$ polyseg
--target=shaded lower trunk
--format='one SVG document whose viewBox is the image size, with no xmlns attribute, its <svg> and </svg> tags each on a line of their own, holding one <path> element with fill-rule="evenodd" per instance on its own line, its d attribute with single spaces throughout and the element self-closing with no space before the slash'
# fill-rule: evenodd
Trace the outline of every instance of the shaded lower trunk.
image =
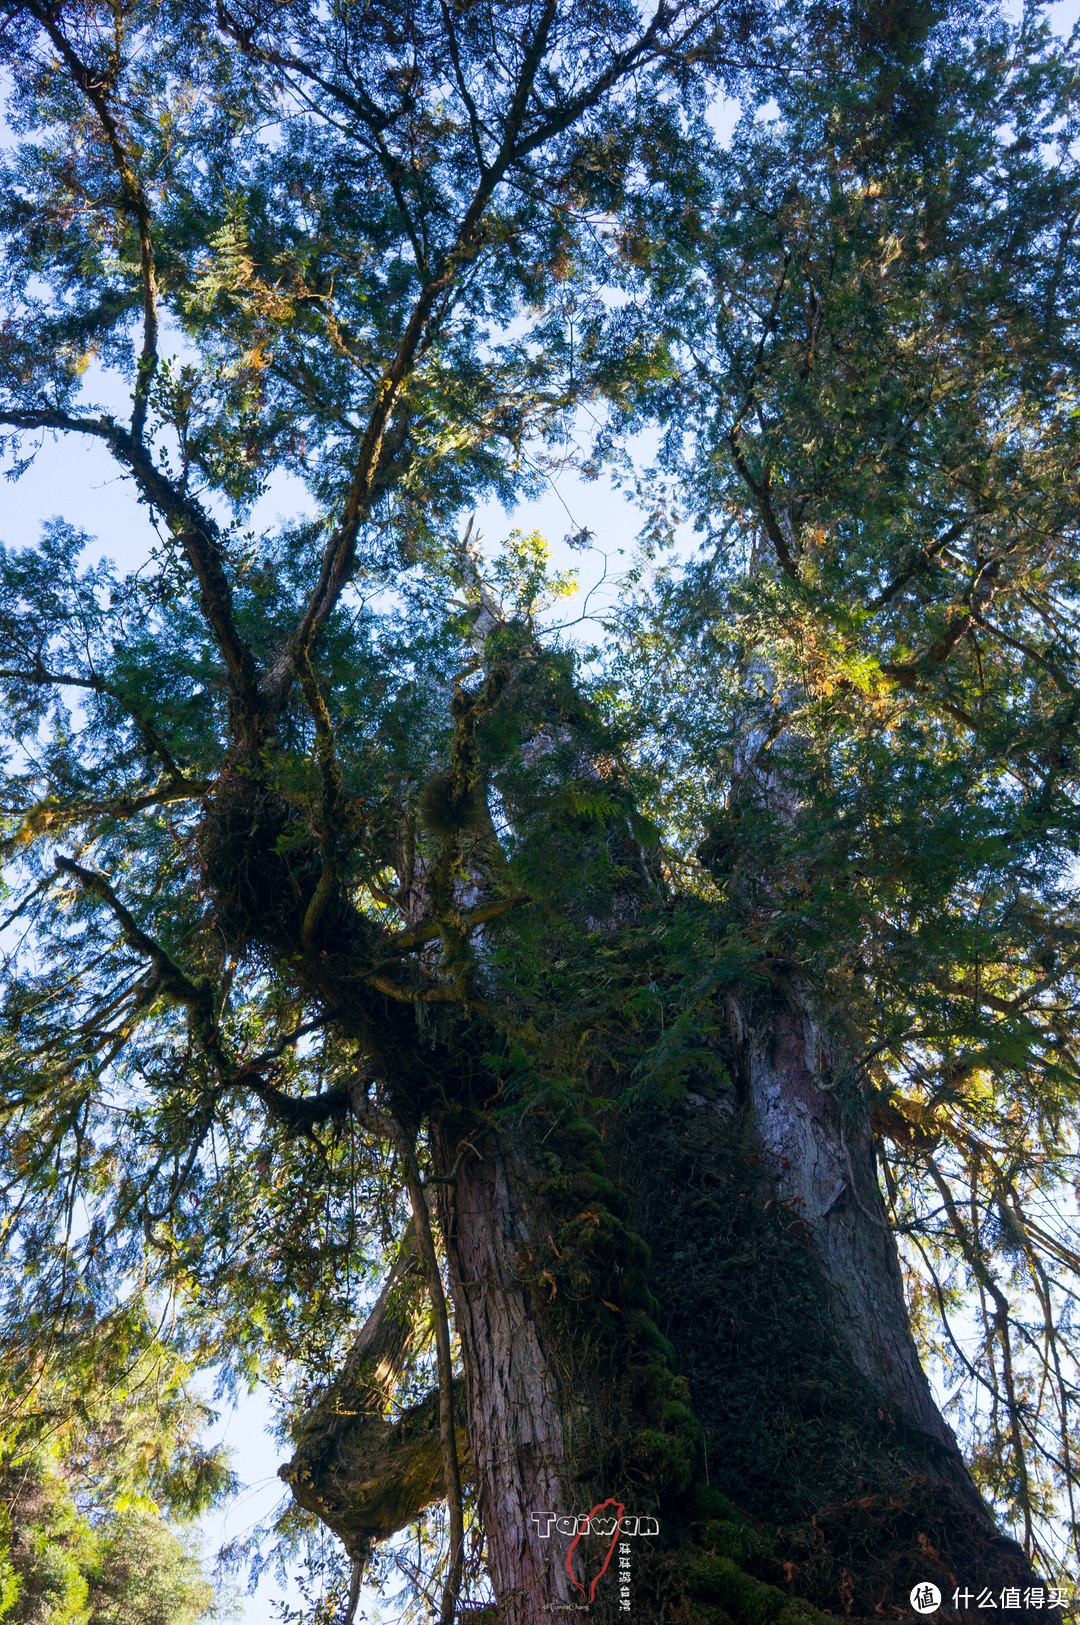
<svg viewBox="0 0 1080 1625">
<path fill-rule="evenodd" d="M 505 1142 L 464 1163 L 444 1226 L 457 1329 L 464 1357 L 466 1404 L 476 1502 L 486 1535 L 489 1568 L 507 1625 L 550 1625 L 551 1609 L 574 1600 L 574 1588 L 564 1566 L 568 1540 L 541 1520 L 542 1513 L 564 1514 L 575 1505 L 571 1468 L 572 1400 L 553 1363 L 528 1268 L 549 1244 L 535 1190 L 536 1179 L 517 1147 Z"/>
<path fill-rule="evenodd" d="M 742 989 L 731 999 L 730 1073 L 701 1071 L 682 1107 L 645 1110 L 619 1130 L 619 1161 L 634 1191 L 636 1219 L 650 1243 L 664 1330 L 675 1346 L 709 1441 L 709 1479 L 769 1532 L 791 1589 L 837 1614 L 869 1616 L 908 1606 L 909 1589 L 923 1579 L 937 1583 L 948 1603 L 956 1586 L 1024 1586 L 1035 1578 L 1019 1545 L 999 1533 L 933 1400 L 910 1333 L 895 1242 L 887 1224 L 865 1100 L 857 1077 L 843 1072 L 806 990 L 797 981 L 769 989 Z"/>
<path fill-rule="evenodd" d="M 807 994 L 797 982 L 733 995 L 727 1068 L 701 1066 L 683 1103 L 642 1105 L 608 1119 L 605 1137 L 570 1112 L 526 1119 L 497 1132 L 475 1122 L 433 1125 L 433 1159 L 444 1169 L 456 1165 L 465 1129 L 472 1146 L 440 1213 L 464 1368 L 462 1432 L 502 1625 L 545 1625 L 583 1610 L 599 1625 L 624 1617 L 614 1565 L 588 1594 L 610 1548 L 604 1525 L 573 1544 L 578 1519 L 606 1500 L 659 1525 L 658 1537 L 630 1541 L 632 1617 L 688 1625 L 806 1625 L 806 1603 L 850 1619 L 907 1611 L 911 1586 L 932 1580 L 949 1600 L 957 1584 L 999 1589 L 1034 1579 L 1019 1547 L 997 1532 L 928 1389 L 908 1327 L 895 1244 L 886 1224 L 865 1103 L 856 1080 L 844 1074 Z M 380 1417 L 344 1424 L 340 1393 L 312 1420 L 288 1476 L 303 1500 L 302 1467 L 322 1463 L 305 1501 L 353 1544 L 380 1537 L 376 1519 L 406 1521 L 440 1490 L 436 1414 L 429 1404 L 426 1464 L 395 1501 L 386 1479 L 417 1460 L 411 1413 L 391 1432 Z M 366 1346 L 390 1371 L 400 1318 Z"/>
</svg>

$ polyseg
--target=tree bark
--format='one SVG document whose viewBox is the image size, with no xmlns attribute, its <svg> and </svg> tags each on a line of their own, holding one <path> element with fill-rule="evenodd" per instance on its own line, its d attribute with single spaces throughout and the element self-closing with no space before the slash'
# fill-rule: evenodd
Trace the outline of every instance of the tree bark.
<svg viewBox="0 0 1080 1625">
<path fill-rule="evenodd" d="M 732 998 L 730 1006 L 735 1042 L 756 1129 L 779 1201 L 802 1223 L 827 1294 L 829 1318 L 843 1351 L 884 1402 L 895 1407 L 944 1447 L 948 1457 L 966 1474 L 953 1435 L 936 1407 L 910 1331 L 897 1250 L 884 1208 L 862 1079 L 843 1075 L 843 1060 L 825 1031 L 808 988 L 792 975 L 779 993 L 763 1000 L 745 992 Z"/>
<path fill-rule="evenodd" d="M 467 1413 L 476 1500 L 485 1532 L 492 1581 L 505 1625 L 548 1625 L 560 1606 L 576 1600 L 564 1563 L 570 1538 L 553 1528 L 549 1534 L 537 1514 L 575 1511 L 568 1467 L 571 1428 L 566 1388 L 555 1369 L 532 1289 L 522 1280 L 530 1261 L 545 1243 L 534 1190 L 535 1178 L 513 1136 L 485 1144 L 485 1156 L 465 1160 L 452 1201 L 444 1206 L 445 1236 L 457 1329 L 463 1353 Z"/>
<path fill-rule="evenodd" d="M 729 999 L 731 1039 L 721 1066 L 700 1069 L 682 1106 L 645 1108 L 616 1132 L 618 1165 L 633 1191 L 635 1219 L 650 1243 L 662 1328 L 674 1344 L 708 1440 L 710 1482 L 773 1534 L 774 1550 L 793 1592 L 838 1615 L 872 1617 L 907 1605 L 910 1588 L 923 1579 L 939 1584 L 948 1606 L 955 1586 L 1022 1587 L 1037 1579 L 1018 1543 L 1000 1534 L 934 1401 L 911 1336 L 895 1242 L 886 1221 L 865 1097 L 831 1038 L 806 986 L 790 976 L 771 987 L 740 987 Z"/>
<path fill-rule="evenodd" d="M 782 1615 L 788 1593 L 840 1617 L 871 1619 L 907 1606 L 911 1586 L 930 1579 L 950 1598 L 955 1585 L 1022 1586 L 1036 1579 L 1018 1545 L 999 1534 L 932 1399 L 908 1326 L 894 1241 L 886 1225 L 866 1107 L 802 984 L 779 981 L 772 989 L 739 989 L 730 999 L 731 1045 L 713 1068 L 702 1063 L 683 1104 L 647 1103 L 612 1117 L 587 1169 L 582 1125 L 522 1122 L 484 1133 L 455 1113 L 432 1121 L 434 1163 L 458 1171 L 439 1204 L 463 1367 L 459 1445 L 483 1525 L 499 1625 L 545 1625 L 585 1608 L 594 1623 L 620 1618 L 613 1574 L 587 1603 L 565 1567 L 578 1518 L 610 1495 L 632 1515 L 655 1509 L 662 1529 L 656 1552 L 635 1544 L 635 1613 L 683 1625 L 796 1625 Z M 339 1387 L 312 1420 L 284 1477 L 356 1553 L 401 1526 L 443 1491 L 434 1397 L 390 1425 L 383 1420 L 373 1366 L 390 1382 L 406 1356 L 402 1282 L 415 1284 L 415 1263 L 404 1254 Z M 716 1509 L 701 1513 L 702 1481 L 737 1508 L 716 1552 Z M 643 1235 L 651 1249 L 651 1297 L 634 1291 L 632 1259 Z M 573 1560 L 579 1581 L 596 1573 L 605 1542 L 589 1536 Z M 683 1372 L 695 1410 L 679 1419 L 679 1380 L 662 1374 L 665 1364 Z M 682 1479 L 655 1452 L 665 1442 L 684 1455 Z M 477 1154 L 456 1160 L 464 1129 Z M 377 1396 L 365 1418 L 361 1390 Z"/>
</svg>

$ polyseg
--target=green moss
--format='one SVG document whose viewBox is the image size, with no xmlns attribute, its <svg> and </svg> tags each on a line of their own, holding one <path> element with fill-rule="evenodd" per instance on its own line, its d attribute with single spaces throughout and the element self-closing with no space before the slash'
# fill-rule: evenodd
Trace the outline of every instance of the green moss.
<svg viewBox="0 0 1080 1625">
<path fill-rule="evenodd" d="M 676 1434 L 663 1433 L 656 1429 L 642 1428 L 633 1437 L 629 1453 L 633 1462 L 661 1496 L 665 1494 L 681 1494 L 687 1489 L 693 1476 L 694 1462 L 686 1458 L 683 1440 Z"/>
<path fill-rule="evenodd" d="M 580 1435 L 572 1452 L 575 1479 L 602 1495 L 616 1485 L 640 1513 L 655 1510 L 661 1518 L 661 1548 L 641 1557 L 638 1581 L 657 1618 L 689 1625 L 811 1625 L 828 1617 L 795 1603 L 777 1583 L 784 1571 L 765 1538 L 723 1496 L 704 1482 L 704 1434 L 685 1378 L 677 1372 L 675 1351 L 657 1323 L 658 1305 L 649 1285 L 651 1249 L 629 1224 L 630 1202 L 605 1168 L 606 1146 L 585 1117 L 575 1114 L 549 1130 L 543 1138 L 542 1175 L 536 1187 L 548 1214 L 550 1246 L 526 1266 L 553 1343 L 572 1362 L 573 1386 L 585 1395 Z"/>
<path fill-rule="evenodd" d="M 731 1615 L 748 1625 L 775 1625 L 787 1607 L 788 1599 L 778 1588 L 754 1578 L 730 1557 L 713 1552 L 703 1552 L 694 1556 L 686 1565 L 686 1590 L 691 1597 L 721 1603 Z"/>
<path fill-rule="evenodd" d="M 724 1520 L 709 1520 L 702 1525 L 699 1532 L 700 1541 L 712 1552 L 724 1556 L 741 1565 L 752 1555 L 755 1545 L 747 1527 L 735 1517 Z"/>
</svg>

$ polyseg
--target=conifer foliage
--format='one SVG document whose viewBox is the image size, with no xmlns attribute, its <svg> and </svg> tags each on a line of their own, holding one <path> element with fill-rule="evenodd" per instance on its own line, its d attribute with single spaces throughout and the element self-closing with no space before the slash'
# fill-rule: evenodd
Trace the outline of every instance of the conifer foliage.
<svg viewBox="0 0 1080 1625">
<path fill-rule="evenodd" d="M 1076 1550 L 1077 58 L 1031 7 L 1011 23 L 981 5 L 660 0 L 26 0 L 0 8 L 11 136 L 1 178 L 0 434 L 15 478 L 48 436 L 90 439 L 113 458 L 146 520 L 145 563 L 125 573 L 81 527 L 76 491 L 33 548 L 0 558 L 0 680 L 4 685 L 5 970 L 0 1040 L 5 1342 L 17 1377 L 0 1394 L 11 1509 L 0 1619 L 27 1613 L 37 1572 L 17 1526 L 12 1464 L 29 1461 L 38 1524 L 65 1519 L 71 1619 L 156 1620 L 158 1603 L 123 1600 L 127 1556 L 161 1550 L 147 1584 L 173 1621 L 206 1605 L 181 1548 L 153 1513 L 196 1511 L 228 1486 L 217 1458 L 200 1456 L 177 1392 L 186 1362 L 273 1385 L 293 1444 L 283 1550 L 318 1528 L 344 1553 L 329 1600 L 351 1616 L 368 1575 L 405 1571 L 418 1604 L 472 1620 L 534 1625 L 575 1596 L 529 1512 L 585 1511 L 609 1494 L 657 1514 L 659 1543 L 639 1559 L 635 1608 L 671 1625 L 793 1625 L 904 1608 L 911 1580 L 976 1562 L 1011 1585 L 1061 1576 Z M 543 613 L 568 587 L 539 536 L 512 531 L 493 557 L 466 524 L 477 501 L 537 494 L 553 469 L 639 483 L 644 545 L 604 648 L 586 665 Z M 295 521 L 251 529 L 249 515 L 282 472 L 304 482 L 309 510 Z M 893 1236 L 921 1355 L 956 1393 L 949 1413 L 972 1476 L 930 1400 L 909 1340 Z M 153 1314 L 173 1315 L 152 1395 L 135 1381 Z M 867 1260 L 866 1292 L 843 1286 L 844 1245 Z M 714 137 L 718 99 L 743 104 L 731 141 Z M 827 1158 L 836 1182 L 815 1207 L 810 1173 Z M 617 1618 L 617 1592 L 598 1590 L 596 1618 Z M 95 1508 L 78 1505 L 77 1472 L 94 1479 Z M 387 1538 L 422 1530 L 416 1561 Z"/>
</svg>

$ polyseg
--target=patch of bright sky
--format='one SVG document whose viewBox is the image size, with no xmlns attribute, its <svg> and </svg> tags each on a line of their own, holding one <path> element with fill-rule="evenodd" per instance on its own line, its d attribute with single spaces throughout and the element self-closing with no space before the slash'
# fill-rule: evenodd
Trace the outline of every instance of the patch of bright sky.
<svg viewBox="0 0 1080 1625">
<path fill-rule="evenodd" d="M 1080 20 L 1080 0 L 1057 0 L 1046 8 L 1046 17 L 1052 29 L 1061 37 L 1068 37 Z M 1003 8 L 1009 18 L 1018 18 L 1022 12 L 1022 5 L 1016 0 L 1010 0 Z"/>
<path fill-rule="evenodd" d="M 219 1551 L 227 1545 L 244 1543 L 261 1526 L 271 1520 L 288 1491 L 276 1473 L 285 1456 L 272 1437 L 274 1418 L 268 1394 L 260 1388 L 234 1405 L 223 1407 L 216 1427 L 210 1431 L 209 1442 L 214 1445 L 224 1444 L 231 1453 L 233 1464 L 242 1481 L 241 1490 L 222 1507 L 204 1516 L 201 1526 L 204 1556 L 211 1567 Z M 303 1600 L 293 1588 L 282 1588 L 271 1571 L 265 1572 L 254 1595 L 246 1592 L 246 1575 L 233 1576 L 240 1589 L 240 1619 L 247 1625 L 263 1625 L 278 1614 L 275 1603 L 298 1608 Z M 362 1600 L 369 1606 L 375 1599 L 371 1593 Z M 365 1618 L 362 1607 L 358 1619 Z"/>
</svg>

